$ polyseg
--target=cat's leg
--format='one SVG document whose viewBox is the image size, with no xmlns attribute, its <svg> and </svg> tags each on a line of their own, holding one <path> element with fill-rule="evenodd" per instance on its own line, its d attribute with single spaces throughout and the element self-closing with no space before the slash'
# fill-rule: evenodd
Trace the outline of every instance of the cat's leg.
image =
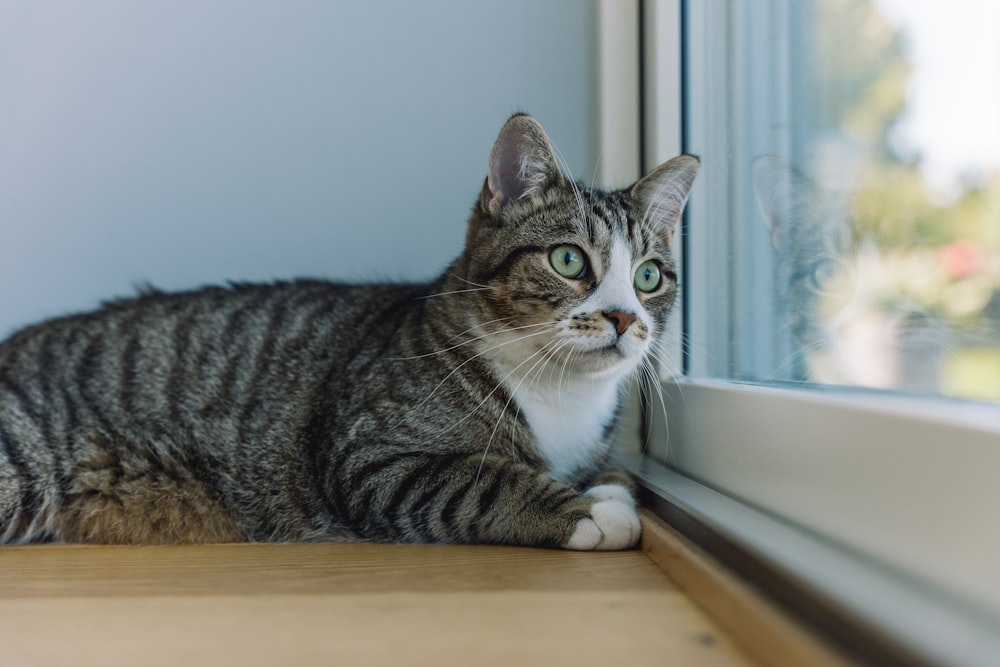
<svg viewBox="0 0 1000 667">
<path fill-rule="evenodd" d="M 582 550 L 618 550 L 635 546 L 641 530 L 632 498 L 618 485 L 624 494 L 603 495 L 596 486 L 593 493 L 583 493 L 532 468 L 502 457 L 464 454 L 440 455 L 413 453 L 376 463 L 372 461 L 354 470 L 343 469 L 333 474 L 341 488 L 355 489 L 351 497 L 331 487 L 332 507 L 340 507 L 345 521 L 370 539 L 413 542 L 482 543 L 554 547 Z"/>
<path fill-rule="evenodd" d="M 68 467 L 64 476 L 61 508 L 54 523 L 54 535 L 62 541 L 113 544 L 157 544 L 231 542 L 246 541 L 246 536 L 216 490 L 196 473 L 194 465 L 181 459 L 168 446 L 144 441 L 130 442 L 94 435 L 78 441 L 78 459 Z"/>
<path fill-rule="evenodd" d="M 26 542 L 38 538 L 37 532 L 31 528 L 35 513 L 32 508 L 41 503 L 35 501 L 40 498 L 25 474 L 14 462 L 14 457 L 7 452 L 2 434 L 0 436 L 0 544 Z"/>
<path fill-rule="evenodd" d="M 25 409 L 27 400 L 15 395 L 9 388 L 4 387 L 0 389 L 0 545 L 54 540 L 53 521 L 59 506 L 59 488 L 51 453 L 45 446 L 41 431 L 33 426 L 42 419 Z"/>
</svg>

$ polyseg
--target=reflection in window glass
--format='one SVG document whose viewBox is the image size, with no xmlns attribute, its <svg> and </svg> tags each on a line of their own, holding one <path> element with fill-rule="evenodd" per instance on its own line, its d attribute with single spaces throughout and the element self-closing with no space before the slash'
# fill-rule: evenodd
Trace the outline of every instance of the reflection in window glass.
<svg viewBox="0 0 1000 667">
<path fill-rule="evenodd" d="M 1000 42 L 993 33 L 1000 22 L 1000 3 L 956 0 L 947 3 L 900 0 L 816 0 L 783 6 L 788 39 L 746 39 L 743 49 L 767 49 L 771 71 L 760 76 L 786 77 L 788 113 L 782 140 L 769 144 L 770 154 L 751 155 L 750 186 L 772 247 L 776 330 L 793 352 L 775 360 L 771 379 L 797 379 L 1000 401 Z"/>
</svg>

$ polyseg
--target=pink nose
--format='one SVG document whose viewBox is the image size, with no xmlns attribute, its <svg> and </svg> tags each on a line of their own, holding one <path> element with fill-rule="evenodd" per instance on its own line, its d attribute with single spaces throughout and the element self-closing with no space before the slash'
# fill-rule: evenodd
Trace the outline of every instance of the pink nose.
<svg viewBox="0 0 1000 667">
<path fill-rule="evenodd" d="M 603 316 L 611 322 L 619 336 L 623 335 L 631 324 L 637 319 L 637 314 L 616 310 L 603 311 Z"/>
</svg>

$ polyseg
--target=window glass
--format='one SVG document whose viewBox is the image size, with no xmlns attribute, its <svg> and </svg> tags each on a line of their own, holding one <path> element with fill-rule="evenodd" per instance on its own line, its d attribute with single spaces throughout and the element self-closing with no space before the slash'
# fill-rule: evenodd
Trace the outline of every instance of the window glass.
<svg viewBox="0 0 1000 667">
<path fill-rule="evenodd" d="M 993 33 L 1000 22 L 1000 3 L 956 0 L 947 3 L 905 0 L 813 0 L 809 2 L 734 3 L 724 10 L 689 2 L 687 27 L 694 52 L 688 70 L 688 151 L 702 154 L 706 169 L 702 206 L 712 207 L 723 192 L 729 208 L 709 217 L 718 227 L 717 239 L 697 243 L 718 245 L 715 282 L 727 292 L 728 314 L 709 320 L 726 324 L 721 331 L 691 332 L 690 352 L 708 357 L 688 370 L 749 380 L 809 382 L 937 394 L 1000 401 L 1000 46 Z M 712 294 L 712 276 L 692 275 L 692 283 L 706 285 Z M 725 353 L 712 340 L 713 334 L 727 340 Z M 709 166 L 712 159 L 728 163 L 722 171 Z M 718 277 L 726 267 L 733 269 L 727 282 Z"/>
<path fill-rule="evenodd" d="M 702 158 L 682 229 L 680 345 L 665 339 L 666 349 L 682 353 L 661 366 L 663 382 L 652 387 L 646 404 L 649 429 L 638 473 L 654 480 L 662 462 L 701 489 L 756 509 L 853 558 L 856 565 L 909 591 L 873 612 L 909 643 L 946 645 L 967 658 L 970 646 L 992 645 L 1000 607 L 1000 543 L 986 516 L 1000 499 L 994 473 L 1000 463 L 1000 160 L 1000 43 L 991 34 L 1000 23 L 1000 3 L 953 0 L 945 4 L 914 0 L 694 0 L 680 2 L 684 150 Z M 743 518 L 729 526 L 749 550 L 786 568 L 866 615 L 882 593 L 857 583 L 843 588 L 802 542 L 777 543 L 741 527 Z M 706 514 L 715 496 L 679 498 L 676 489 L 661 492 Z M 974 627 L 986 643 L 965 642 L 964 631 Z M 966 630 L 942 630 L 945 615 Z"/>
</svg>

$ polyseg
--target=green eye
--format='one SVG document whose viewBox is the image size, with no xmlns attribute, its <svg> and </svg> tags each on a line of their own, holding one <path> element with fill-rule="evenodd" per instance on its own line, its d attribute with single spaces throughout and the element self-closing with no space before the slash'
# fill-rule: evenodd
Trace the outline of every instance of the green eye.
<svg viewBox="0 0 1000 667">
<path fill-rule="evenodd" d="M 660 268 L 655 262 L 650 260 L 642 263 L 637 269 L 635 273 L 634 280 L 636 288 L 643 292 L 652 292 L 660 287 L 662 280 Z"/>
<path fill-rule="evenodd" d="M 580 248 L 572 245 L 561 245 L 556 247 L 551 251 L 549 256 L 550 262 L 555 271 L 565 278 L 574 279 L 580 279 L 586 274 L 587 268 L 586 257 Z"/>
</svg>

